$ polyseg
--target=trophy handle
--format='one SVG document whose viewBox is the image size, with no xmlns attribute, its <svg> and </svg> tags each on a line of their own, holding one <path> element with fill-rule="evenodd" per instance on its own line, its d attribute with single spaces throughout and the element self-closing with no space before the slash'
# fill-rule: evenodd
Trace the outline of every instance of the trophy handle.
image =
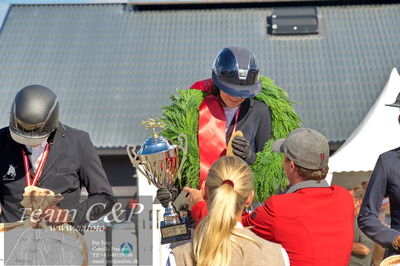
<svg viewBox="0 0 400 266">
<path fill-rule="evenodd" d="M 150 185 L 152 183 L 150 179 L 147 174 L 143 171 L 141 166 L 139 165 L 142 163 L 140 159 L 140 155 L 138 155 L 135 151 L 135 146 L 131 144 L 128 144 L 127 147 L 127 152 L 131 162 L 134 168 L 135 168 L 143 174 L 148 180 L 148 181 Z"/>
<path fill-rule="evenodd" d="M 188 145 L 187 136 L 184 134 L 180 134 L 178 137 L 179 145 L 176 147 L 179 148 L 183 151 L 182 159 L 178 170 L 178 178 L 181 178 L 181 170 L 183 166 L 183 165 L 186 160 Z"/>
</svg>

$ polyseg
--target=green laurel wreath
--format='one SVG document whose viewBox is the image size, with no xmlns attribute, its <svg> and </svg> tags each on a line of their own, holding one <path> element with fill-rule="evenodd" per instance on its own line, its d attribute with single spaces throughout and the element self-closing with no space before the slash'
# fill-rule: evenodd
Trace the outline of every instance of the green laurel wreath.
<svg viewBox="0 0 400 266">
<path fill-rule="evenodd" d="M 297 115 L 292 105 L 294 102 L 290 101 L 286 92 L 281 88 L 274 84 L 274 81 L 269 78 L 261 76 L 260 79 L 262 83 L 262 90 L 255 98 L 269 106 L 272 120 L 272 136 L 264 145 L 263 150 L 257 153 L 257 158 L 255 162 L 251 167 L 254 173 L 255 179 L 254 183 L 256 192 L 255 199 L 256 202 L 262 202 L 277 192 L 278 189 L 283 189 L 286 185 L 286 178 L 282 166 L 283 158 L 283 154 L 272 152 L 271 148 L 274 141 L 280 138 L 285 138 L 291 131 L 300 126 L 301 120 Z M 200 168 L 198 143 L 197 141 L 198 119 L 198 110 L 203 99 L 207 93 L 194 89 L 187 89 L 181 90 L 177 89 L 177 95 L 170 94 L 171 104 L 162 108 L 163 111 L 160 120 L 165 123 L 166 127 L 161 134 L 172 141 L 174 144 L 178 144 L 178 134 L 186 134 L 188 143 L 188 149 L 187 158 L 181 170 L 181 177 L 178 182 L 181 187 L 186 186 L 198 188 Z"/>
</svg>

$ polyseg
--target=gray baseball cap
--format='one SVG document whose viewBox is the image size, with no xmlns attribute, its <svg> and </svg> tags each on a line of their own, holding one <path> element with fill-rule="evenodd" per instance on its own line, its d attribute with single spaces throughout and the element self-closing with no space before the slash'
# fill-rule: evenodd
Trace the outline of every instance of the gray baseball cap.
<svg viewBox="0 0 400 266">
<path fill-rule="evenodd" d="M 386 106 L 396 107 L 400 108 L 400 93 L 399 93 L 394 103 L 390 104 L 386 104 Z"/>
<path fill-rule="evenodd" d="M 288 135 L 286 139 L 279 139 L 274 142 L 271 149 L 275 152 L 282 152 L 286 154 L 287 158 L 303 168 L 314 170 L 318 170 L 324 168 L 328 166 L 329 156 L 329 145 L 327 139 L 320 133 L 312 129 L 306 128 L 297 128 Z"/>
</svg>

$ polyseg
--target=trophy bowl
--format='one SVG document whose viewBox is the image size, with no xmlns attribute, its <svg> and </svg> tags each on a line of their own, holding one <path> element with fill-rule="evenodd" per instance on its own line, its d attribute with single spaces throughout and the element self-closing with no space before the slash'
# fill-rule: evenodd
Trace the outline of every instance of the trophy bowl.
<svg viewBox="0 0 400 266">
<path fill-rule="evenodd" d="M 157 123 L 152 119 L 142 122 L 145 127 L 153 129 L 153 135 L 145 140 L 140 149 L 136 153 L 134 145 L 127 145 L 127 152 L 133 166 L 145 176 L 150 184 L 152 184 L 159 189 L 166 189 L 171 190 L 178 178 L 180 178 L 180 172 L 186 157 L 187 151 L 187 140 L 185 135 L 178 135 L 179 145 L 173 145 L 171 141 L 160 135 L 155 132 L 155 127 L 162 127 L 162 123 Z M 160 225 L 162 235 L 161 242 L 162 244 L 175 242 L 183 240 L 190 239 L 190 232 L 185 221 L 183 221 L 173 205 L 171 200 L 165 209 L 164 218 Z M 179 164 L 179 148 L 183 152 L 181 161 Z"/>
</svg>

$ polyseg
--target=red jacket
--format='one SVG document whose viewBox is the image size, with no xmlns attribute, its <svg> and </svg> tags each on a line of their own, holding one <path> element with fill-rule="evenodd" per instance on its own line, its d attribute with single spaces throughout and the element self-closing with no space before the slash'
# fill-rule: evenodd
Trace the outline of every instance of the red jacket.
<svg viewBox="0 0 400 266">
<path fill-rule="evenodd" d="M 192 206 L 191 215 L 194 220 L 195 220 L 196 225 L 196 227 L 199 223 L 208 213 L 207 203 L 205 201 L 201 201 Z"/>
<path fill-rule="evenodd" d="M 341 187 L 337 186 L 317 188 L 303 188 L 291 193 L 275 195 L 266 201 L 264 205 L 259 207 L 252 213 L 243 217 L 242 222 L 244 226 L 253 226 L 252 230 L 258 235 L 263 238 L 281 244 L 288 254 L 292 266 L 348 265 L 352 249 L 353 237 L 353 229 L 354 209 L 353 200 L 348 191 Z"/>
</svg>

